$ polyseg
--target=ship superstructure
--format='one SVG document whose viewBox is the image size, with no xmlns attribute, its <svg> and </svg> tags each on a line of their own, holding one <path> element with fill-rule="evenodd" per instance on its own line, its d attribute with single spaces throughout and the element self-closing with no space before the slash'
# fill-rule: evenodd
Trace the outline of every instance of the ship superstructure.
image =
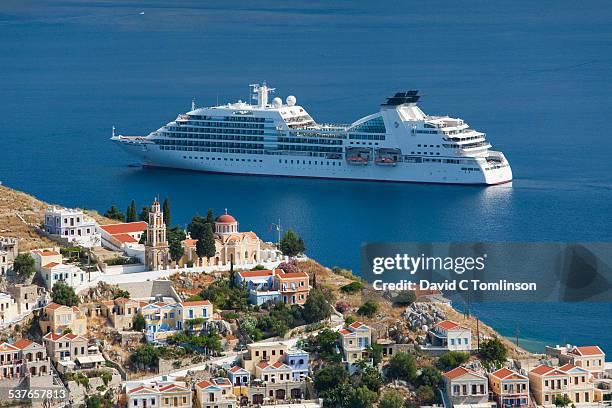
<svg viewBox="0 0 612 408">
<path fill-rule="evenodd" d="M 471 128 L 462 119 L 445 116 L 428 116 L 417 106 L 420 96 L 417 91 L 398 92 L 381 105 L 379 111 L 346 125 L 317 123 L 303 107 L 296 104 L 296 97 L 289 95 L 284 102 L 278 96 L 269 101 L 269 94 L 275 90 L 264 84 L 250 85 L 255 104 L 240 101 L 211 107 L 197 108 L 193 102 L 191 110 L 146 136 L 130 136 L 116 135 L 113 127 L 112 140 L 140 158 L 143 165 L 221 173 L 380 181 L 473 184 L 498 184 L 512 181 L 512 171 L 503 153 L 491 150 L 485 134 Z"/>
</svg>

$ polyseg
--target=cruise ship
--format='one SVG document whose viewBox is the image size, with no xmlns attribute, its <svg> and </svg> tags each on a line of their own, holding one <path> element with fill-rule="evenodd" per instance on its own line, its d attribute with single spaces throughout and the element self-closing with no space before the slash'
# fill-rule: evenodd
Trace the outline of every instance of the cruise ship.
<svg viewBox="0 0 612 408">
<path fill-rule="evenodd" d="M 191 110 L 146 136 L 126 136 L 116 134 L 113 126 L 112 140 L 140 159 L 143 166 L 172 168 L 216 173 L 376 181 L 495 185 L 512 181 L 512 171 L 504 153 L 493 150 L 484 133 L 471 128 L 463 119 L 446 116 L 431 116 L 424 113 L 417 105 L 421 95 L 415 90 L 396 93 L 381 104 L 379 110 L 350 124 L 333 124 L 317 123 L 303 106 L 297 105 L 295 96 L 290 95 L 283 101 L 280 97 L 269 98 L 274 89 L 264 84 L 251 84 L 251 103 L 241 101 L 210 107 L 196 107 L 193 100 Z"/>
</svg>

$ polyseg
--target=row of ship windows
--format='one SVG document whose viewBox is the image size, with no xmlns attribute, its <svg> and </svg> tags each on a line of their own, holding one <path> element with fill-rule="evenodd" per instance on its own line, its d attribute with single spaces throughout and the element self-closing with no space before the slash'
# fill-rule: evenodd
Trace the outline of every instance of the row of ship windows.
<svg viewBox="0 0 612 408">
<path fill-rule="evenodd" d="M 265 130 L 236 129 L 212 128 L 201 129 L 193 128 L 178 128 L 170 127 L 165 130 L 172 132 L 182 132 L 179 134 L 189 134 L 189 133 L 198 135 L 203 134 L 230 134 L 228 135 L 237 134 L 263 135 Z"/>
<path fill-rule="evenodd" d="M 343 151 L 342 147 L 337 147 L 315 146 L 291 145 L 287 145 L 279 144 L 277 148 L 280 150 L 296 151 L 315 152 L 328 152 L 339 153 Z"/>
<path fill-rule="evenodd" d="M 256 141 L 263 141 L 265 137 L 261 136 L 241 136 L 222 134 L 218 135 L 214 134 L 210 134 L 194 133 L 196 134 L 179 133 L 165 132 L 161 135 L 169 138 L 188 139 L 199 139 L 222 140 L 233 140 Z"/>
<path fill-rule="evenodd" d="M 193 120 L 223 120 L 227 121 L 248 122 L 265 122 L 266 119 L 261 117 L 257 117 L 235 116 L 231 116 L 217 117 L 201 115 L 190 115 L 189 118 Z"/>
<path fill-rule="evenodd" d="M 337 162 L 333 161 L 332 162 L 326 161 L 316 161 L 315 159 L 314 164 L 315 165 L 328 165 L 336 166 L 336 164 L 341 167 L 342 163 L 341 162 Z M 311 160 L 307 161 L 302 159 L 301 163 L 300 162 L 300 160 L 295 160 L 295 164 L 305 164 L 313 165 L 313 161 Z M 292 160 L 284 159 L 284 165 L 285 164 L 294 164 L 294 160 Z M 282 164 L 283 160 L 279 158 L 278 162 Z"/>
<path fill-rule="evenodd" d="M 224 160 L 222 161 L 251 162 L 258 162 L 262 163 L 264 161 L 260 159 L 249 159 L 227 158 L 213 157 L 201 156 L 183 156 L 183 159 L 208 160 L 210 160 L 215 161 L 215 160 L 219 161 Z"/>
<path fill-rule="evenodd" d="M 349 139 L 370 140 L 385 140 L 385 136 L 384 134 L 380 135 L 368 134 L 349 134 Z"/>
<path fill-rule="evenodd" d="M 422 152 L 419 151 L 415 153 L 421 155 L 422 154 L 427 155 L 427 154 L 432 155 L 434 155 L 434 152 Z M 440 155 L 440 153 L 438 152 L 436 152 L 435 155 Z M 411 154 L 415 154 L 414 150 L 413 152 L 412 150 Z"/>
<path fill-rule="evenodd" d="M 239 149 L 229 149 L 211 148 L 183 147 L 177 146 L 179 147 L 171 146 L 160 146 L 159 148 L 162 150 L 187 151 L 205 152 L 228 153 L 251 154 L 263 154 L 263 150 Z"/>
<path fill-rule="evenodd" d="M 253 129 L 263 129 L 265 125 L 263 124 L 236 123 L 226 122 L 206 122 L 198 123 L 189 121 L 184 123 L 178 122 L 176 127 L 181 128 L 189 127 L 191 126 L 199 128 L 207 127 L 208 128 L 230 128 Z"/>
<path fill-rule="evenodd" d="M 215 142 L 193 141 L 171 140 L 161 140 L 155 142 L 160 145 L 173 146 L 171 145 L 180 146 L 188 146 L 211 147 L 246 148 L 263 148 L 263 144 L 255 143 L 245 143 L 223 142 Z"/>
<path fill-rule="evenodd" d="M 361 144 L 366 145 L 371 145 L 369 146 L 373 145 L 377 146 L 380 144 L 376 142 L 372 143 L 373 142 L 350 142 L 350 144 L 357 144 L 357 145 Z"/>
<path fill-rule="evenodd" d="M 301 138 L 283 137 L 278 137 L 278 142 L 291 143 L 308 143 L 312 144 L 341 145 L 343 140 L 331 139 L 316 139 L 300 137 Z"/>
</svg>

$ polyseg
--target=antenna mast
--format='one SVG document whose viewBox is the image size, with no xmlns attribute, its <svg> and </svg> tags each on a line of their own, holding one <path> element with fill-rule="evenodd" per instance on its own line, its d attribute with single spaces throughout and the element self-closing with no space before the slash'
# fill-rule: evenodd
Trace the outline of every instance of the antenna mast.
<svg viewBox="0 0 612 408">
<path fill-rule="evenodd" d="M 252 84 L 248 85 L 252 88 L 252 93 L 256 94 L 256 96 L 252 96 L 252 100 L 253 99 L 257 100 L 257 107 L 266 107 L 268 104 L 268 94 L 275 91 L 275 88 L 269 88 L 264 80 L 263 85 L 256 84 Z"/>
</svg>

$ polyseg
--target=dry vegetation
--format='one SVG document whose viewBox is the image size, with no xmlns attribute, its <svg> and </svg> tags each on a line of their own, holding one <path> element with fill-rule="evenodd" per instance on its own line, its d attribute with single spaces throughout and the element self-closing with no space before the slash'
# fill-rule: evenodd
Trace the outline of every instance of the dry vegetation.
<svg viewBox="0 0 612 408">
<path fill-rule="evenodd" d="M 25 193 L 8 188 L 0 185 L 0 235 L 14 237 L 18 238 L 20 250 L 28 250 L 37 248 L 53 246 L 55 244 L 50 240 L 37 234 L 33 226 L 40 226 L 43 220 L 45 209 L 53 205 L 37 199 Z M 95 219 L 98 223 L 103 224 L 117 223 L 117 221 L 106 218 L 93 211 L 84 211 L 90 216 Z"/>
</svg>

